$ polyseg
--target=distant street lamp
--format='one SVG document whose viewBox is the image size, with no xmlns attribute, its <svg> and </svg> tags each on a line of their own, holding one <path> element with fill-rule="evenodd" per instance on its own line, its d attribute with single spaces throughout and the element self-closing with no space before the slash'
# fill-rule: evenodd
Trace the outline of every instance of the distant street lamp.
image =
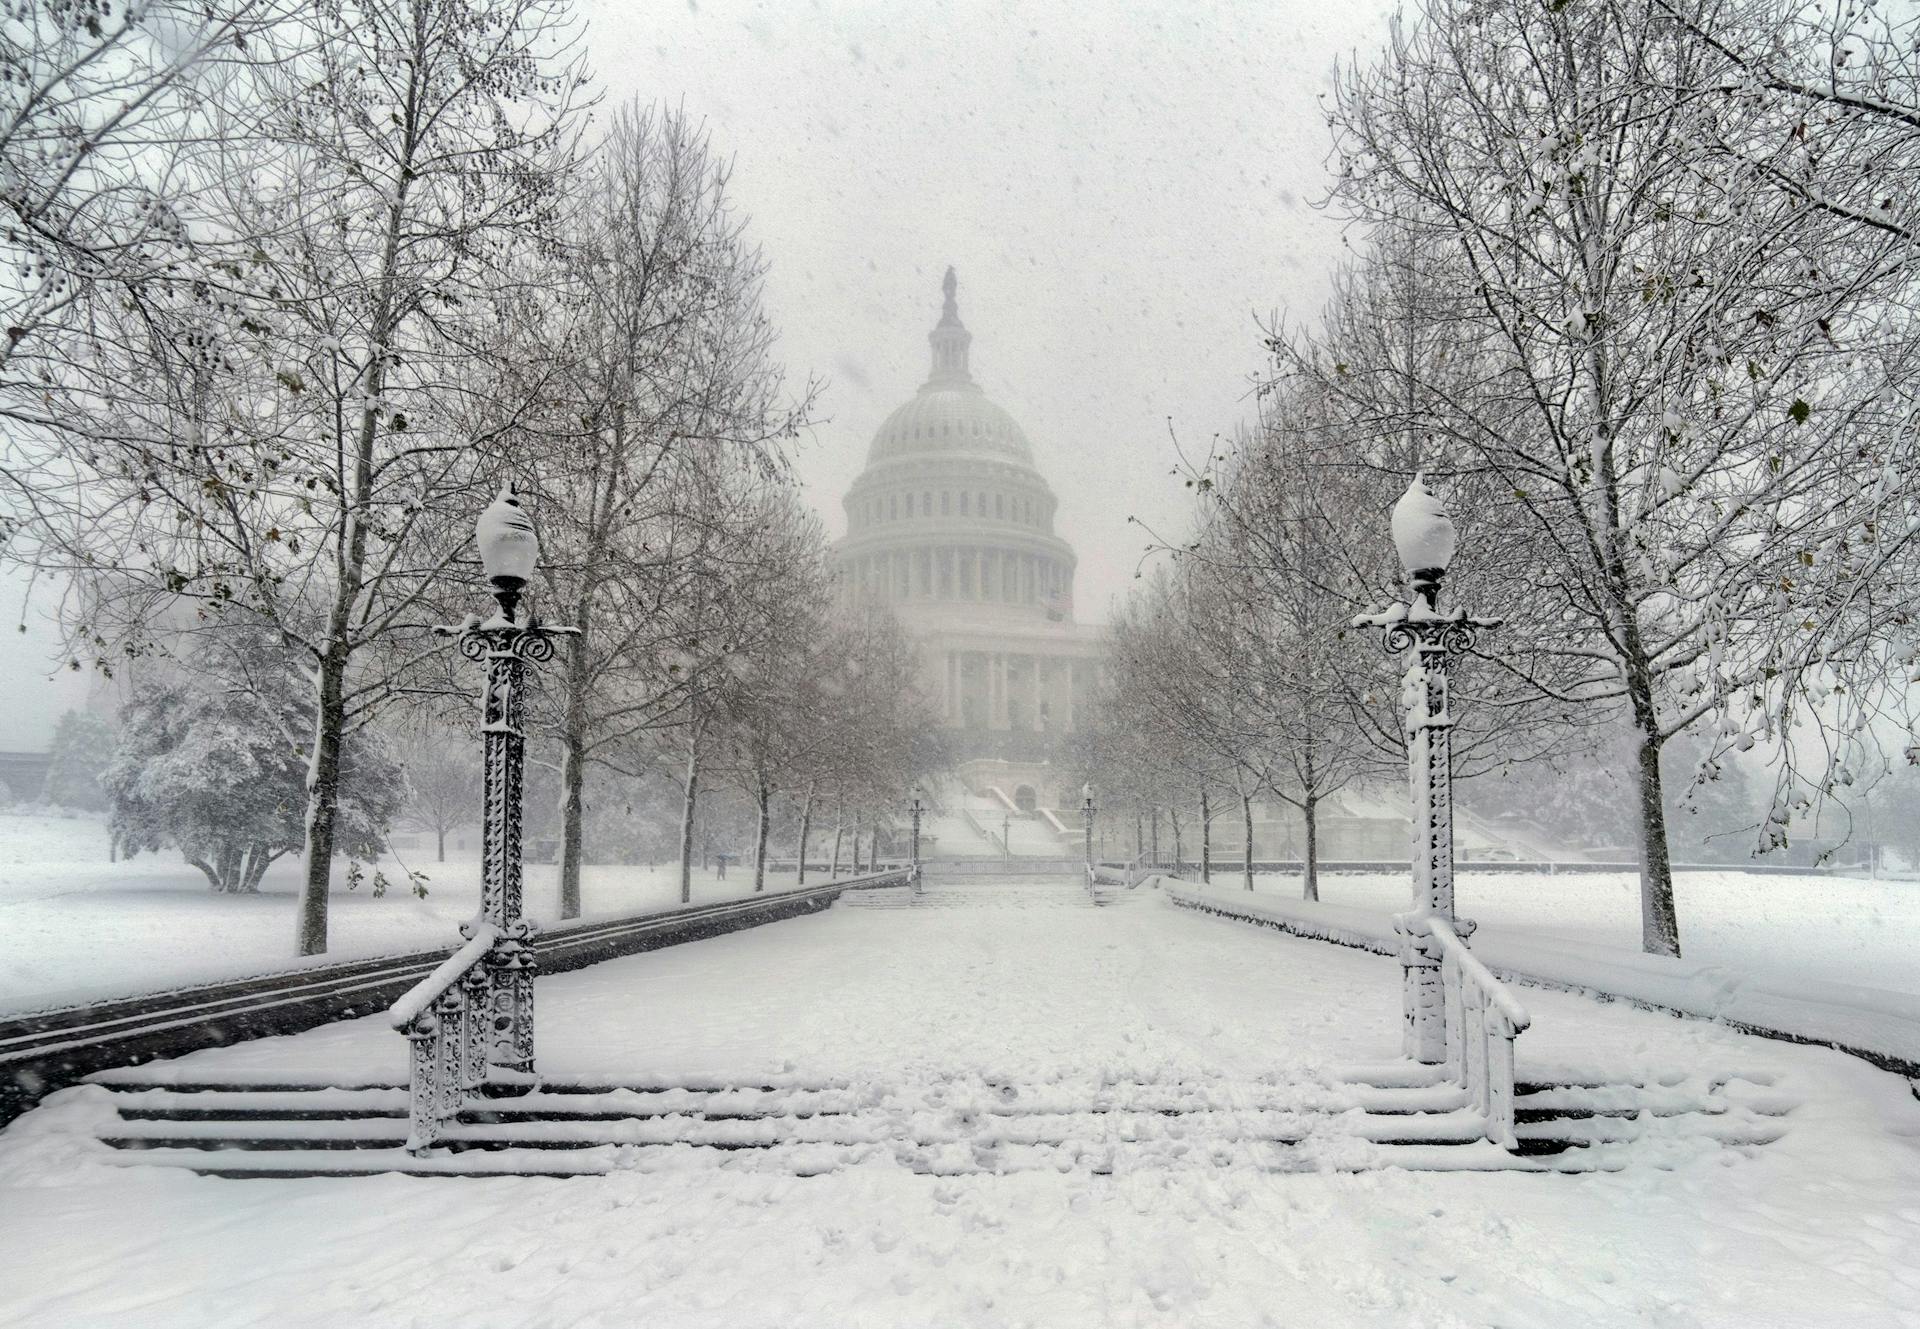
<svg viewBox="0 0 1920 1329">
<path fill-rule="evenodd" d="M 498 935 L 484 962 L 486 1017 L 482 1024 L 487 1066 L 524 1075 L 533 1074 L 533 982 L 536 960 L 530 944 L 538 925 L 522 916 L 522 803 L 524 776 L 524 685 L 526 663 L 542 663 L 552 658 L 554 637 L 577 633 L 577 628 L 544 626 L 518 612 L 521 596 L 537 565 L 538 545 L 531 521 L 509 483 L 477 521 L 476 542 L 498 611 L 486 620 L 472 613 L 460 625 L 435 628 L 435 634 L 454 637 L 464 657 L 487 665 L 483 707 L 484 781 L 481 922 L 494 926 Z M 462 924 L 462 935 L 471 939 L 476 931 L 474 921 Z"/>
<path fill-rule="evenodd" d="M 1455 722 L 1449 706 L 1448 681 L 1453 655 L 1473 648 L 1479 631 L 1497 626 L 1500 620 L 1469 617 L 1462 609 L 1442 614 L 1437 605 L 1439 589 L 1455 552 L 1456 532 L 1442 504 L 1417 476 L 1393 509 L 1390 529 L 1413 595 L 1411 602 L 1353 620 L 1353 625 L 1382 628 L 1385 649 L 1391 654 L 1413 651 L 1401 690 L 1409 768 L 1412 821 L 1412 908 L 1393 917 L 1403 971 L 1403 1047 L 1409 1058 L 1434 1065 L 1446 1060 L 1446 1019 L 1440 948 L 1428 924 L 1435 918 L 1448 922 L 1463 940 L 1475 926 L 1454 914 L 1451 730 Z"/>
<path fill-rule="evenodd" d="M 1083 802 L 1082 804 L 1085 864 L 1090 880 L 1095 866 L 1094 849 L 1094 828 L 1096 811 L 1090 784 L 1082 784 Z"/>
<path fill-rule="evenodd" d="M 1010 813 L 1003 813 L 1002 843 L 1003 857 L 1011 858 L 1010 833 Z"/>
<path fill-rule="evenodd" d="M 923 792 L 920 786 L 916 785 L 912 792 L 910 807 L 911 829 L 911 871 L 910 880 L 917 891 L 921 874 L 920 855 L 920 842 L 921 822 L 924 811 Z"/>
</svg>

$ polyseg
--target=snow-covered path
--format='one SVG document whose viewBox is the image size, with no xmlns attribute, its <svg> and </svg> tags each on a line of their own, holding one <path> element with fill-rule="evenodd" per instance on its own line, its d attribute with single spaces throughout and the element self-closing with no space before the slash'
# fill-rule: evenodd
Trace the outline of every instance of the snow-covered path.
<svg viewBox="0 0 1920 1329">
<path fill-rule="evenodd" d="M 1385 1172 L 1282 1174 L 1208 1167 L 933 1178 L 879 1163 L 806 1179 L 731 1166 L 574 1180 L 228 1182 L 97 1162 L 81 1088 L 0 1135 L 0 1323 L 51 1325 L 917 1325 L 1920 1325 L 1920 1108 L 1901 1081 L 1848 1058 L 1550 992 L 1525 992 L 1536 1023 L 1520 1044 L 1523 1077 L 1579 1071 L 1607 1078 L 1708 1067 L 1767 1076 L 1799 1102 L 1779 1143 L 1676 1157 L 1676 1167 L 1574 1177 Z M 1393 1055 L 1397 1045 L 1396 966 L 1380 958 L 1163 907 L 1156 897 L 1095 911 L 1069 888 L 956 888 L 945 907 L 874 908 L 849 899 L 830 912 L 541 980 L 540 1063 L 549 1074 L 736 1080 L 781 1076 L 890 1085 L 1142 1081 L 1248 1087 Z M 266 1070 L 401 1077 L 401 1040 L 375 1018 L 183 1058 L 200 1075 Z"/>
</svg>

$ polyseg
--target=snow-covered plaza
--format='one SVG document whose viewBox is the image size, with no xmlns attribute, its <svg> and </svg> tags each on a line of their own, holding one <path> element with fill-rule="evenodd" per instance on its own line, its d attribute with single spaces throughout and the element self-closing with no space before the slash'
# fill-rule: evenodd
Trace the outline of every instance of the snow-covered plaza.
<svg viewBox="0 0 1920 1329">
<path fill-rule="evenodd" d="M 1352 0 L 1344 4 L 817 0 L 28 0 L 0 11 L 0 1329 L 1920 1329 L 1920 0 Z"/>
<path fill-rule="evenodd" d="M 0 1136 L 0 1247 L 5 1323 L 27 1325 L 712 1325 L 1423 1325 L 1899 1326 L 1920 1323 L 1920 1106 L 1903 1081 L 1849 1057 L 1557 992 L 1520 989 L 1534 1020 L 1520 1044 L 1519 1079 L 1659 1086 L 1682 1098 L 1724 1078 L 1734 1114 L 1785 1110 L 1772 1143 L 1726 1146 L 1709 1130 L 1667 1130 L 1650 1114 L 1622 1170 L 1570 1175 L 1343 1169 L 1359 1163 L 1353 1140 L 1275 1150 L 1249 1143 L 1290 1093 L 1336 1093 L 1339 1068 L 1395 1056 L 1401 1019 L 1392 960 L 1174 909 L 1149 885 L 1096 909 L 1070 881 L 930 886 L 926 895 L 847 896 L 829 912 L 540 980 L 541 1071 L 551 1077 L 759 1087 L 771 1122 L 840 1091 L 859 1126 L 797 1167 L 781 1150 L 630 1146 L 612 1175 L 585 1178 L 221 1180 L 138 1164 L 94 1141 L 104 1087 L 65 1090 Z M 182 1058 L 163 1073 L 189 1080 L 404 1084 L 405 1048 L 383 1019 L 369 1018 Z M 1170 1117 L 1139 1097 L 1157 1086 L 1212 1109 Z M 1053 1148 L 1021 1147 L 1023 1113 L 1064 1131 Z"/>
</svg>

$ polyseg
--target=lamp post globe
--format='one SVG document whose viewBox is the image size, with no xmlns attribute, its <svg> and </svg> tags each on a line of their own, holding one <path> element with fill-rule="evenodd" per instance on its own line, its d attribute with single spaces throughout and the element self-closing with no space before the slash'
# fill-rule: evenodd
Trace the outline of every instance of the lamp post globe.
<svg viewBox="0 0 1920 1329">
<path fill-rule="evenodd" d="M 531 518 L 520 503 L 514 485 L 509 481 L 477 521 L 476 542 L 484 571 L 506 616 L 511 619 L 521 590 L 531 578 L 538 561 L 539 547 Z"/>
<path fill-rule="evenodd" d="M 1392 510 L 1390 522 L 1392 537 L 1401 563 L 1411 580 L 1413 588 L 1431 610 L 1436 605 L 1438 588 L 1453 558 L 1457 541 L 1457 533 L 1443 504 L 1426 486 L 1423 474 L 1418 473 Z"/>
</svg>

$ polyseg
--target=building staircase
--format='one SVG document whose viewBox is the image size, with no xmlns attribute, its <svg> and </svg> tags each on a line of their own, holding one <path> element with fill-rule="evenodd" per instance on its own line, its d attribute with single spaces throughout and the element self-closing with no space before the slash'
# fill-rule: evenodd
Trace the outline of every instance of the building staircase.
<svg viewBox="0 0 1920 1329">
<path fill-rule="evenodd" d="M 551 1078 L 517 1098 L 470 1098 L 438 1148 L 408 1154 L 408 1091 L 394 1083 L 331 1083 L 286 1076 L 190 1078 L 132 1068 L 103 1072 L 60 1095 L 60 1107 L 90 1121 L 104 1158 L 116 1164 L 171 1167 L 226 1178 L 325 1177 L 375 1174 L 572 1176 L 708 1168 L 807 1176 L 878 1163 L 941 1176 L 1041 1171 L 1103 1175 L 1135 1170 L 1210 1168 L 1294 1172 L 1375 1170 L 1578 1172 L 1676 1166 L 1705 1153 L 1750 1151 L 1779 1138 L 1792 1105 L 1760 1074 L 1709 1079 L 1681 1074 L 1643 1083 L 1521 1083 L 1517 1100 L 1519 1147 L 1511 1152 L 1488 1142 L 1460 1087 L 1437 1080 L 1432 1068 L 1398 1063 L 1316 1078 L 1160 1080 L 1147 1076 L 1034 1084 L 977 1076 L 895 1081 L 770 1076 L 762 1079 L 664 1082 Z"/>
</svg>

